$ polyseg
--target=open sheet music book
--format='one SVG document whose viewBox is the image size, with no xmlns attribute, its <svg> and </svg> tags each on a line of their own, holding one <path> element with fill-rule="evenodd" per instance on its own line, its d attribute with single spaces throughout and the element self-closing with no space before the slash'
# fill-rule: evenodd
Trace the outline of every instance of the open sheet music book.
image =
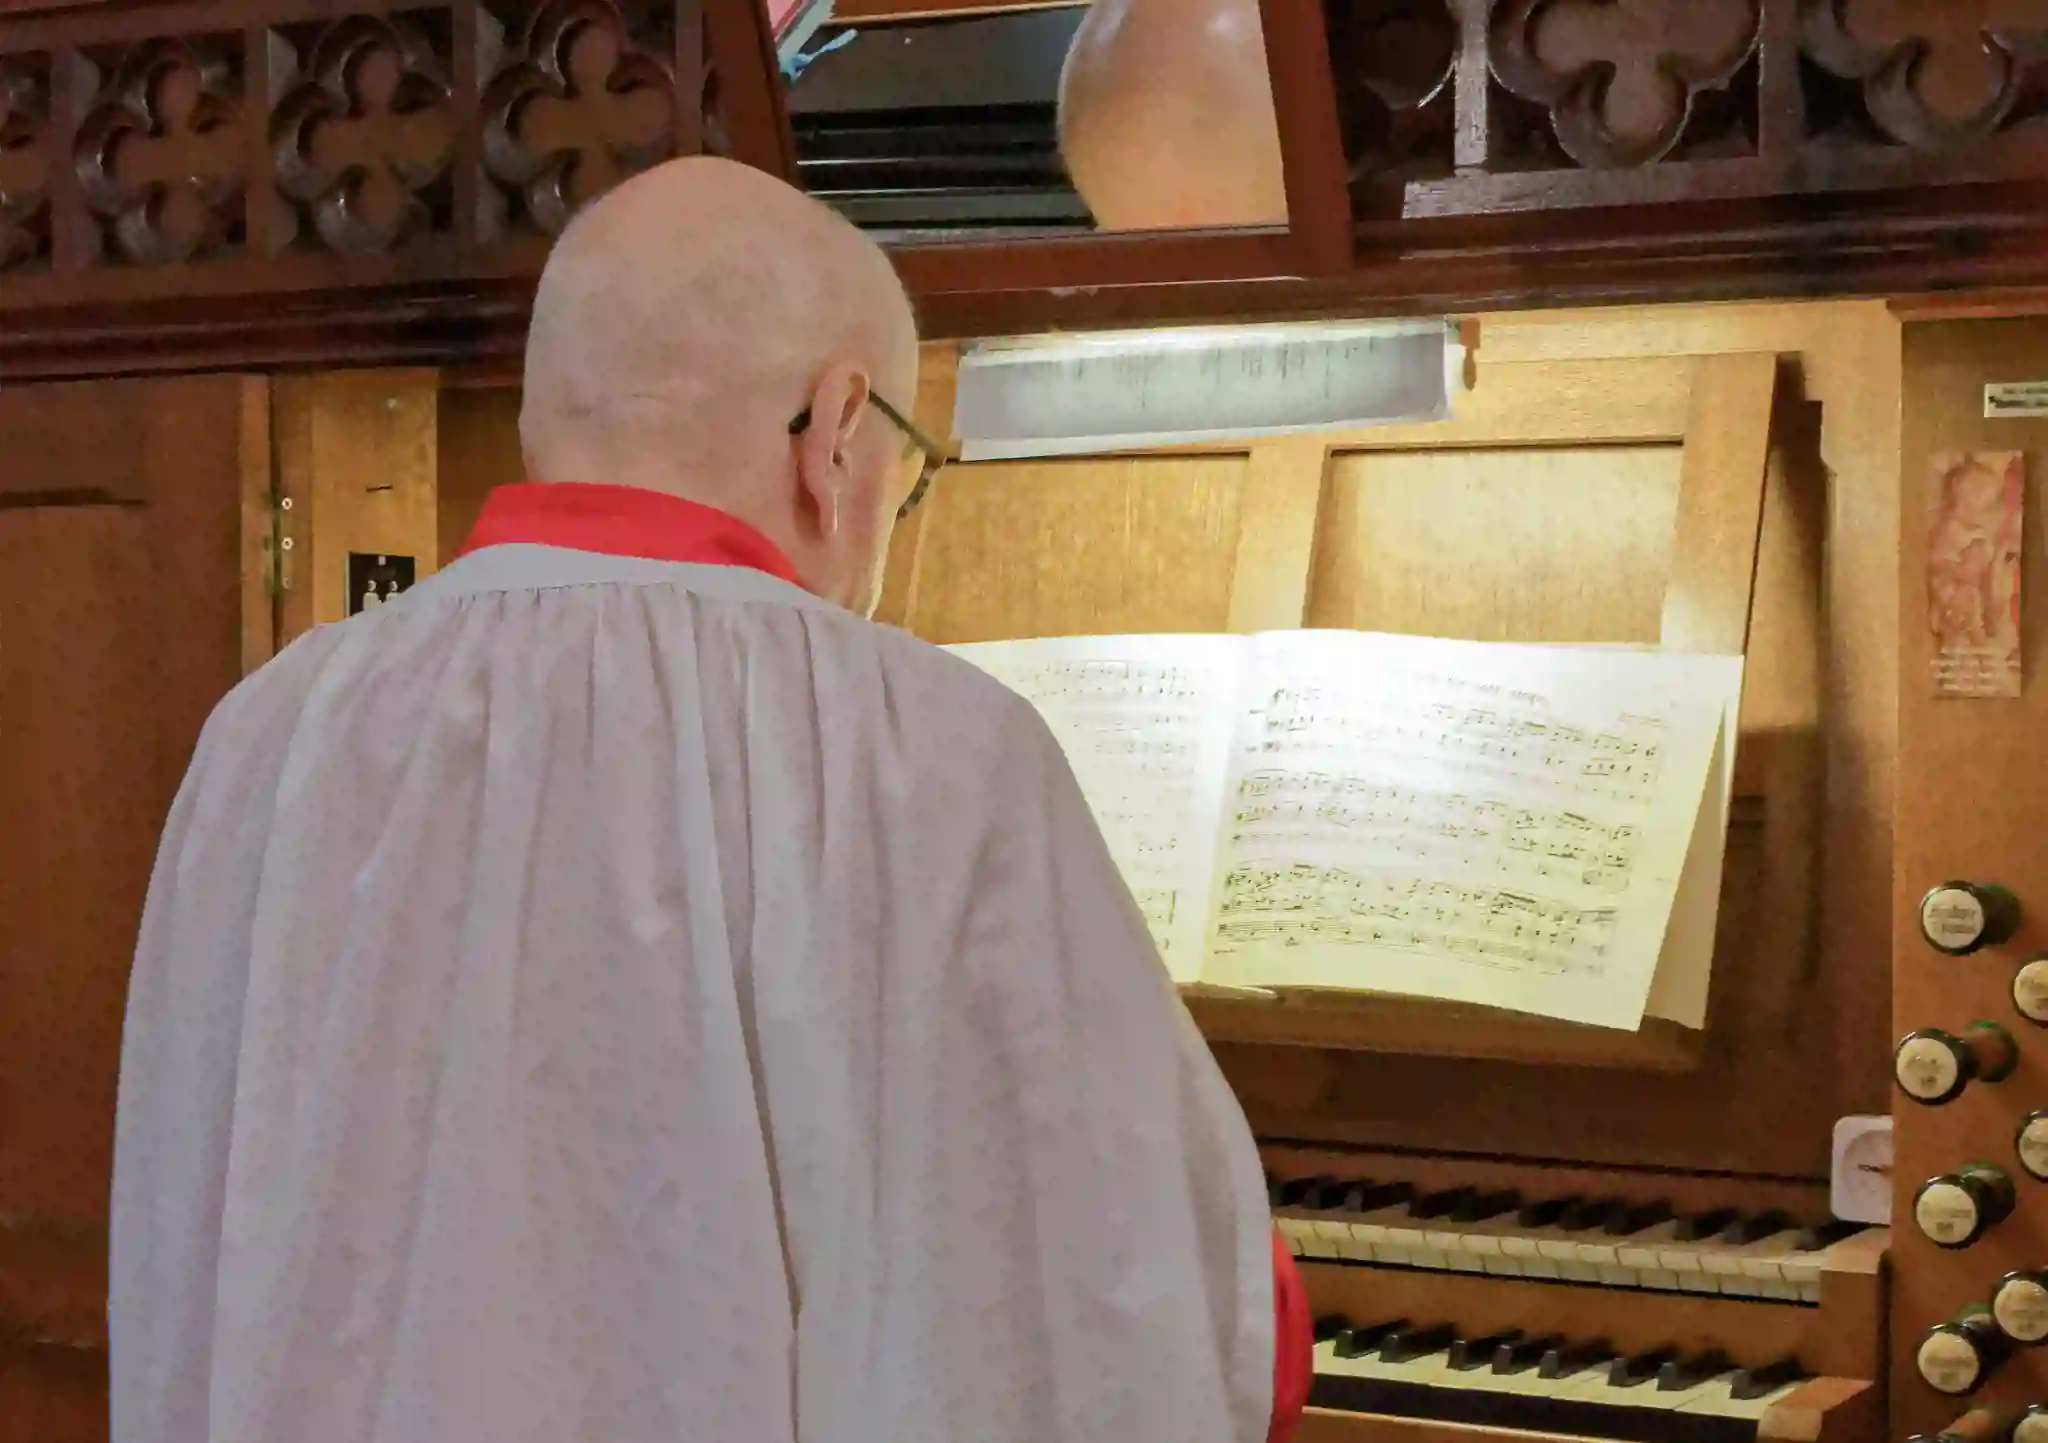
<svg viewBox="0 0 2048 1443">
<path fill-rule="evenodd" d="M 1320 629 L 1257 635 L 1059 638 L 950 647 L 1034 703 L 1063 747 L 1176 981 L 1203 987 L 1338 989 L 1444 999 L 1629 1030 L 1647 1014 L 1703 1027 L 1719 890 L 1741 659 L 1618 648 L 1496 644 Z"/>
</svg>

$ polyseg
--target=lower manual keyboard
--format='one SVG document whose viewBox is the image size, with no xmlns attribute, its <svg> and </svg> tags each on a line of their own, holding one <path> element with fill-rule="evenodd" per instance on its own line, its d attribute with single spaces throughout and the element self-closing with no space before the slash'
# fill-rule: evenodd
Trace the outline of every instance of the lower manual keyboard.
<svg viewBox="0 0 2048 1443">
<path fill-rule="evenodd" d="M 1392 1321 L 1357 1326 L 1339 1317 L 1318 1320 L 1310 1405 L 1318 1408 L 1646 1443 L 1750 1443 L 1768 1409 L 1809 1379 L 1792 1358 L 1758 1368 L 1741 1368 L 1719 1353 L 1687 1354 L 1673 1347 L 1625 1356 L 1598 1340 L 1535 1336 L 1511 1330 L 1484 1337 L 1460 1337 L 1448 1326 Z"/>
</svg>

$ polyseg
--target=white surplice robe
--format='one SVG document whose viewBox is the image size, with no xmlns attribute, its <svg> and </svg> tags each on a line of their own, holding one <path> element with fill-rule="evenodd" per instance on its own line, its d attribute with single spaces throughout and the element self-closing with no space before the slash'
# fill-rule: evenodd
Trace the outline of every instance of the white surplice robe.
<svg viewBox="0 0 2048 1443">
<path fill-rule="evenodd" d="M 1265 1437 L 1274 1379 L 1270 1215 L 1247 1123 L 1179 1003 L 1059 751 L 1029 707 L 966 663 L 751 569 L 651 561 L 527 545 L 477 551 L 384 608 L 306 636 L 227 698 L 209 724 L 167 827 L 139 941 L 123 1058 L 112 1235 L 111 1323 L 114 1443 L 1252 1443 Z"/>
</svg>

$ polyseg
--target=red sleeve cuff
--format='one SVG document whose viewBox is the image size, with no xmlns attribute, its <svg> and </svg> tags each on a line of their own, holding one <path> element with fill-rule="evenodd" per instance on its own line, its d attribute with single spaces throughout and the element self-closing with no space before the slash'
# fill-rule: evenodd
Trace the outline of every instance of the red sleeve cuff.
<svg viewBox="0 0 2048 1443">
<path fill-rule="evenodd" d="M 1312 1375 L 1313 1333 L 1309 1304 L 1296 1264 L 1276 1228 L 1272 1236 L 1275 1320 L 1275 1375 L 1268 1443 L 1289 1443 L 1299 1424 L 1307 1402 Z"/>
</svg>

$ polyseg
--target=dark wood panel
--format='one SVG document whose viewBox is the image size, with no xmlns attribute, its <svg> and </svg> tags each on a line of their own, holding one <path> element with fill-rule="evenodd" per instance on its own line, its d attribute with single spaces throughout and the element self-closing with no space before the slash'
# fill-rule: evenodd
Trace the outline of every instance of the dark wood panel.
<svg viewBox="0 0 2048 1443">
<path fill-rule="evenodd" d="M 0 1016 L 7 1018 L 8 1046 L 0 1052 L 0 1441 L 85 1443 L 105 1437 L 105 1236 L 119 1046 L 130 961 L 159 831 L 207 714 L 243 672 L 243 515 L 244 491 L 267 474 L 267 432 L 247 424 L 268 391 L 260 379 L 215 376 L 0 389 L 0 451 L 20 485 L 0 489 L 0 954 Z"/>
</svg>

